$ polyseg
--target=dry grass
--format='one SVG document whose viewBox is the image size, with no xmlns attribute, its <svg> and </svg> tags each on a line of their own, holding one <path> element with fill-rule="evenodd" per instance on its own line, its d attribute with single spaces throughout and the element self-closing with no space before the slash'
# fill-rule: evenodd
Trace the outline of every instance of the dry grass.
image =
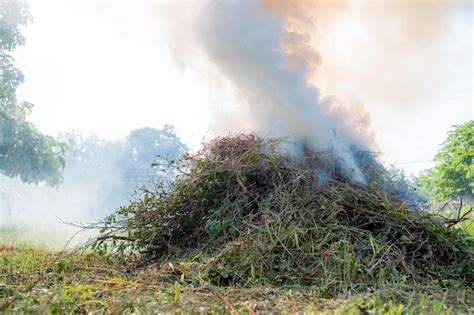
<svg viewBox="0 0 474 315">
<path fill-rule="evenodd" d="M 432 286 L 421 287 L 413 286 L 410 291 L 394 288 L 390 288 L 355 296 L 342 296 L 332 299 L 321 298 L 316 287 L 288 287 L 254 286 L 248 288 L 236 287 L 198 286 L 188 282 L 187 277 L 195 277 L 188 272 L 178 280 L 173 278 L 163 278 L 164 274 L 151 266 L 134 272 L 127 268 L 127 262 L 98 255 L 62 252 L 54 252 L 36 249 L 0 246 L 0 313 L 5 314 L 166 314 L 186 314 L 193 313 L 216 314 L 264 314 L 271 313 L 294 314 L 365 314 L 369 313 L 386 314 L 451 314 L 472 312 L 473 294 L 466 290 L 453 290 L 445 292 Z"/>
</svg>

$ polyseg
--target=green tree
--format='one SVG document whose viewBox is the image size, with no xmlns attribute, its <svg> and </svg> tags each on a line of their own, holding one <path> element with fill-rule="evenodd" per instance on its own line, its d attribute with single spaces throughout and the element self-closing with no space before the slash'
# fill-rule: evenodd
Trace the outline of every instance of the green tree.
<svg viewBox="0 0 474 315">
<path fill-rule="evenodd" d="M 436 164 L 433 168 L 429 170 L 419 179 L 422 190 L 428 193 L 433 198 L 439 200 L 450 198 L 459 195 L 473 197 L 474 193 L 474 121 L 470 121 L 454 127 L 456 128 L 449 132 L 447 138 L 439 151 L 436 155 L 434 160 Z"/>
<path fill-rule="evenodd" d="M 21 33 L 21 28 L 27 25 L 31 18 L 27 5 L 23 2 L 7 0 L 0 0 L 0 174 L 9 177 L 20 177 L 22 181 L 29 183 L 45 182 L 51 185 L 57 185 L 61 180 L 62 171 L 65 165 L 64 154 L 64 145 L 53 138 L 40 132 L 28 119 L 33 107 L 31 103 L 25 102 L 19 103 L 16 94 L 18 86 L 25 80 L 21 71 L 16 68 L 12 54 L 15 48 L 24 44 L 25 40 Z"/>
</svg>

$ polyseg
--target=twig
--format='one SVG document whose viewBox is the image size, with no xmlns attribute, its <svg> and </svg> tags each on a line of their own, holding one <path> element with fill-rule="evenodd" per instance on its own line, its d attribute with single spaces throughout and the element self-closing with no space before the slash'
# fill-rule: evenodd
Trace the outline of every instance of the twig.
<svg viewBox="0 0 474 315">
<path fill-rule="evenodd" d="M 110 239 L 117 240 L 121 240 L 128 241 L 132 242 L 136 240 L 128 237 L 122 236 L 111 235 L 107 235 L 105 236 L 101 236 L 96 238 L 95 241 L 102 241 Z"/>
<path fill-rule="evenodd" d="M 444 223 L 448 223 L 448 225 L 447 227 L 449 228 L 457 224 L 465 221 L 469 219 L 469 217 L 468 216 L 473 212 L 474 208 L 470 208 L 470 210 L 469 210 L 463 214 L 463 215 L 459 217 L 460 213 L 459 211 L 458 218 L 449 220 L 448 220 Z"/>
<path fill-rule="evenodd" d="M 446 206 L 450 204 L 451 202 L 459 197 L 459 195 L 456 195 L 454 196 L 444 203 L 444 204 L 438 211 L 438 213 L 440 213 L 444 210 Z M 462 198 L 461 199 L 462 201 Z"/>
<path fill-rule="evenodd" d="M 225 305 L 230 309 L 232 314 L 235 315 L 239 315 L 239 313 L 231 303 L 223 296 L 213 292 L 213 294 L 217 296 L 220 300 L 224 302 Z"/>
</svg>

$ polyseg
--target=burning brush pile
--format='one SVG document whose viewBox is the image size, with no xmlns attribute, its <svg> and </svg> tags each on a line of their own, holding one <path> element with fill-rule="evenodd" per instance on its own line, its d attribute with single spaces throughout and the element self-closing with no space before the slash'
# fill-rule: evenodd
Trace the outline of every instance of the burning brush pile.
<svg viewBox="0 0 474 315">
<path fill-rule="evenodd" d="M 474 281 L 472 245 L 461 231 L 447 228 L 439 220 L 429 216 L 417 214 L 406 202 L 380 187 L 390 187 L 388 176 L 376 162 L 362 153 L 356 155 L 361 162 L 373 161 L 363 169 L 369 183 L 365 185 L 354 184 L 338 171 L 338 167 L 330 163 L 329 153 L 319 154 L 306 150 L 301 159 L 284 153 L 280 140 L 265 140 L 253 135 L 241 135 L 218 138 L 209 143 L 196 155 L 188 155 L 170 165 L 179 176 L 168 188 L 164 183 L 155 183 L 154 189 L 145 189 L 141 197 L 105 220 L 101 235 L 92 243 L 95 250 L 108 250 L 135 255 L 137 264 L 167 266 L 169 261 L 179 261 L 168 273 L 177 277 L 190 270 L 198 271 L 199 280 L 219 285 L 286 284 L 315 285 L 326 288 L 329 295 L 348 290 L 357 291 L 395 281 L 415 282 L 428 279 L 451 280 L 472 285 Z"/>
</svg>

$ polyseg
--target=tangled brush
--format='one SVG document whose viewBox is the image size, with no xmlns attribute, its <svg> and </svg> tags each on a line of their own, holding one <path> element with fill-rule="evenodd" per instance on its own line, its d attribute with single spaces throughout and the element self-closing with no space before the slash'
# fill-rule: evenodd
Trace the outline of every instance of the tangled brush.
<svg viewBox="0 0 474 315">
<path fill-rule="evenodd" d="M 461 282 L 472 286 L 474 279 L 473 268 L 472 241 L 460 230 L 446 227 L 442 221 L 427 214 L 418 214 L 400 197 L 383 168 L 370 156 L 361 152 L 357 156 L 369 181 L 368 186 L 358 186 L 346 179 L 331 160 L 331 153 L 317 153 L 307 150 L 298 158 L 282 150 L 281 141 L 276 139 L 265 140 L 253 135 L 241 135 L 218 138 L 205 145 L 196 155 L 185 155 L 180 161 L 169 161 L 177 177 L 168 187 L 165 183 L 154 183 L 153 188 L 145 188 L 141 197 L 120 209 L 104 221 L 100 236 L 92 242 L 93 249 L 133 254 L 140 265 L 159 264 L 170 261 L 182 261 L 177 266 L 191 264 L 201 280 L 220 285 L 251 285 L 255 283 L 317 285 L 324 288 L 329 296 L 345 290 L 357 291 L 402 280 L 411 283 L 428 280 Z"/>
</svg>

